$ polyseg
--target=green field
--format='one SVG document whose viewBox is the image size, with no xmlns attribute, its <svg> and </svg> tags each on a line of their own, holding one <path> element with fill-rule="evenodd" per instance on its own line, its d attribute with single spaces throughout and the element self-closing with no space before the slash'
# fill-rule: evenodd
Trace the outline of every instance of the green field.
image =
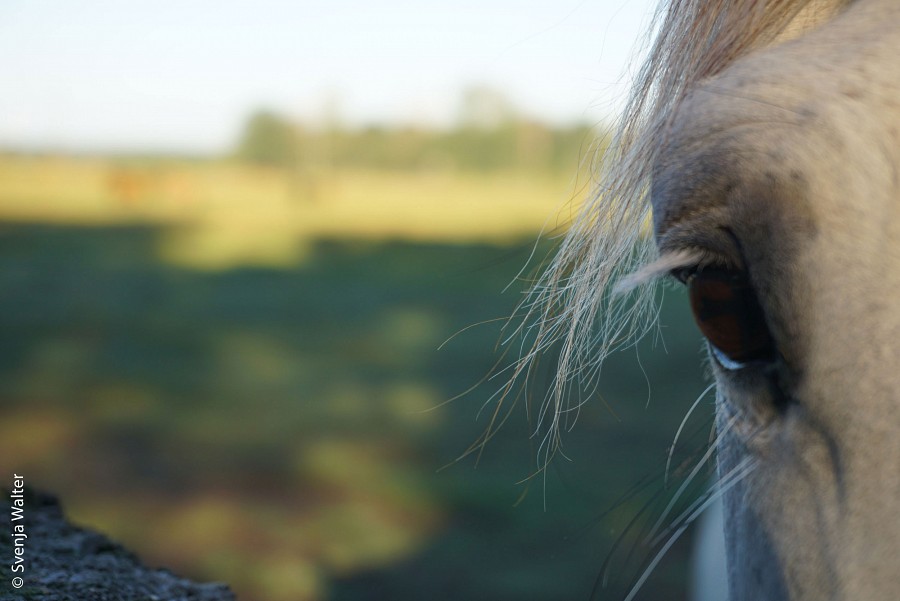
<svg viewBox="0 0 900 601">
<path fill-rule="evenodd" d="M 474 458 L 454 461 L 485 429 L 493 406 L 487 401 L 504 381 L 488 380 L 452 402 L 445 402 L 477 384 L 496 362 L 500 327 L 520 299 L 521 284 L 503 292 L 529 257 L 538 224 L 503 229 L 503 222 L 519 223 L 508 204 L 468 217 L 492 232 L 467 236 L 465 222 L 452 224 L 459 236 L 439 236 L 453 208 L 434 208 L 434 223 L 422 221 L 416 235 L 385 229 L 299 232 L 293 222 L 272 233 L 284 215 L 249 231 L 288 239 L 303 252 L 269 260 L 234 254 L 233 241 L 214 248 L 204 261 L 173 251 L 173 240 L 185 240 L 188 222 L 165 216 L 161 203 L 113 210 L 96 199 L 98 219 L 77 219 L 86 207 L 70 200 L 48 218 L 9 191 L 0 235 L 0 470 L 61 495 L 74 520 L 102 529 L 149 560 L 199 579 L 225 580 L 247 600 L 504 600 L 588 599 L 609 553 L 608 586 L 594 598 L 613 599 L 631 584 L 652 552 L 640 543 L 673 489 L 664 489 L 661 473 L 680 418 L 704 387 L 699 340 L 680 292 L 667 289 L 659 335 L 609 359 L 598 396 L 585 405 L 560 457 L 543 476 L 524 481 L 536 468 L 536 448 L 524 407 L 519 407 L 476 464 Z M 638 599 L 683 600 L 689 537 L 684 538 L 655 573 Z M 673 464 L 677 465 L 707 440 L 711 400 L 690 420 Z M 503 179 L 459 181 L 454 186 L 481 185 L 483 199 L 504 188 Z M 412 212 L 411 198 L 397 192 L 394 219 L 400 222 Z M 255 209 L 237 202 L 236 222 Z M 634 528 L 615 549 L 614 542 L 634 519 Z"/>
</svg>

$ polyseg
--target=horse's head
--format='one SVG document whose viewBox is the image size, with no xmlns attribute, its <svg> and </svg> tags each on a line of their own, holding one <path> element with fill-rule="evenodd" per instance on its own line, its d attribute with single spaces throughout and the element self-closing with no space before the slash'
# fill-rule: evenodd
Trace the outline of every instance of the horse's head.
<svg viewBox="0 0 900 601">
<path fill-rule="evenodd" d="M 525 356 L 516 373 L 528 373 L 530 360 L 555 340 L 562 345 L 559 374 L 547 407 L 565 415 L 568 379 L 595 370 L 616 344 L 642 329 L 627 320 L 642 312 L 611 291 L 668 271 L 688 285 L 695 316 L 709 342 L 711 363 L 718 386 L 719 489 L 723 491 L 732 600 L 900 599 L 900 269 L 900 3 L 896 0 L 670 0 L 659 14 L 658 35 L 638 78 L 620 127 L 605 158 L 600 190 L 588 201 L 527 305 L 540 324 L 533 352 Z M 641 235 L 652 205 L 655 245 Z M 635 262 L 650 263 L 622 281 Z M 557 441 L 551 428 L 548 449 Z"/>
<path fill-rule="evenodd" d="M 674 273 L 688 285 L 695 316 L 710 345 L 710 359 L 718 386 L 719 472 L 724 493 L 731 600 L 828 599 L 900 599 L 900 206 L 900 4 L 895 0 L 860 0 L 816 13 L 813 5 L 764 44 L 758 44 L 712 75 L 692 83 L 660 129 L 650 182 L 656 243 L 662 256 L 684 256 Z"/>
</svg>

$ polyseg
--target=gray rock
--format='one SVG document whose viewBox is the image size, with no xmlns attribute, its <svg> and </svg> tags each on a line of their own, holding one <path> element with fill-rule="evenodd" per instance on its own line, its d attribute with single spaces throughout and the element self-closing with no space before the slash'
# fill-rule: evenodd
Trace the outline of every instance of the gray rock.
<svg viewBox="0 0 900 601">
<path fill-rule="evenodd" d="M 25 490 L 24 522 L 27 536 L 25 546 L 25 573 L 11 573 L 13 554 L 12 523 L 7 509 L 0 530 L 0 601 L 155 601 L 236 601 L 227 585 L 219 583 L 199 584 L 180 577 L 165 569 L 151 569 L 142 565 L 136 555 L 101 534 L 72 525 L 66 519 L 58 500 L 49 494 Z M 11 582 L 18 576 L 22 577 L 25 585 L 17 590 Z M 9 491 L 3 491 L 3 499 L 9 499 Z"/>
</svg>

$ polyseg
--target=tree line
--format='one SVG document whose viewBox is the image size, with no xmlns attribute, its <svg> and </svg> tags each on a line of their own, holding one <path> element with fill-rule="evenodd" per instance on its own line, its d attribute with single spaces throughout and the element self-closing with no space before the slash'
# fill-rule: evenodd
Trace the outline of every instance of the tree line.
<svg viewBox="0 0 900 601">
<path fill-rule="evenodd" d="M 388 170 L 433 170 L 440 169 L 481 172 L 524 169 L 554 172 L 571 172 L 584 161 L 592 158 L 605 139 L 600 128 L 584 123 L 562 126 L 552 126 L 533 119 L 519 117 L 510 111 L 484 109 L 483 102 L 473 102 L 454 128 L 432 129 L 410 126 L 370 126 L 351 128 L 335 123 L 310 127 L 271 110 L 259 110 L 247 120 L 234 153 L 237 159 L 255 164 L 294 169 L 317 168 L 362 168 Z"/>
</svg>

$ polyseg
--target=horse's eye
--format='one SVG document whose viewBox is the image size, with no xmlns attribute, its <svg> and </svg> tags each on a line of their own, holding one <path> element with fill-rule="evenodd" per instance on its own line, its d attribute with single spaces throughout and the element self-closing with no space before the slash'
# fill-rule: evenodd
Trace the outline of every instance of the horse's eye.
<svg viewBox="0 0 900 601">
<path fill-rule="evenodd" d="M 691 308 L 700 330 L 712 346 L 717 358 L 723 366 L 729 369 L 739 369 L 751 362 L 771 360 L 774 356 L 774 344 L 764 318 L 764 314 L 745 272 L 741 271 L 720 269 L 704 269 L 693 274 L 687 278 Z"/>
</svg>

